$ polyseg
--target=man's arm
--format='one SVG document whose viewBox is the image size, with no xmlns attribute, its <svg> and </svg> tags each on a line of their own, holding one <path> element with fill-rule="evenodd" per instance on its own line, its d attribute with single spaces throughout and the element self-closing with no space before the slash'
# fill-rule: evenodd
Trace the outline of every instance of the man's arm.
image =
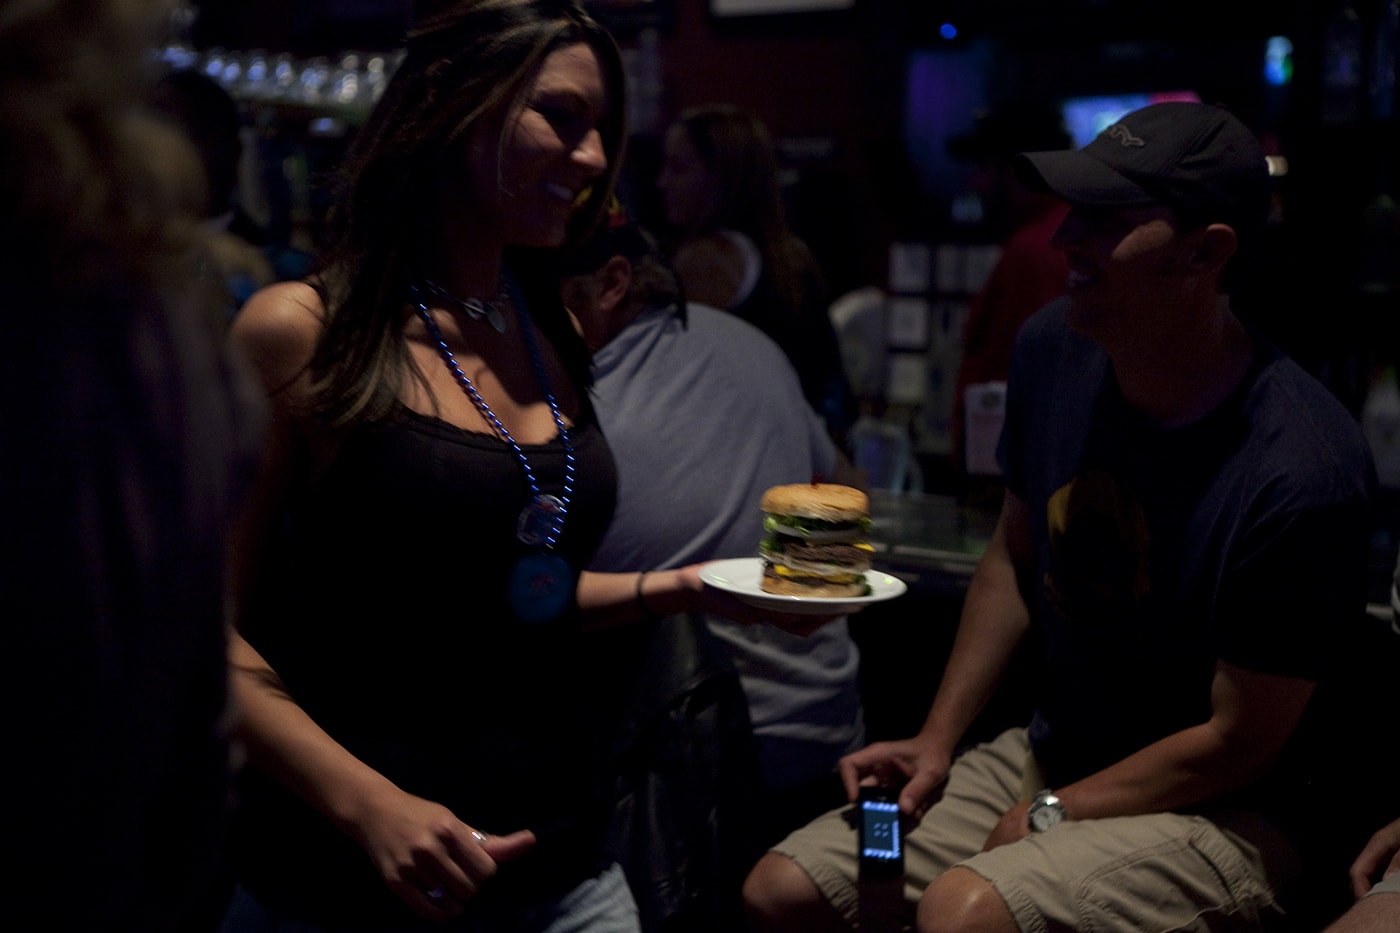
<svg viewBox="0 0 1400 933">
<path fill-rule="evenodd" d="M 1212 716 L 1204 723 L 1169 735 L 1113 766 L 1059 791 L 1068 814 L 1078 818 L 1165 811 L 1196 805 L 1241 788 L 1261 777 L 1273 764 L 1296 727 L 1316 685 L 1308 680 L 1249 671 L 1218 661 L 1212 684 Z"/>
<path fill-rule="evenodd" d="M 987 549 L 970 582 L 952 651 L 931 709 L 919 737 L 950 753 L 995 691 L 1015 651 L 1029 629 L 1030 617 L 1018 587 L 1018 567 L 1026 566 L 1031 549 L 1028 509 L 1024 501 L 1009 492 L 1004 495 L 1002 510 Z"/>
<path fill-rule="evenodd" d="M 1070 819 L 1086 819 L 1169 811 L 1193 806 L 1233 792 L 1260 778 L 1273 764 L 1297 726 L 1316 685 L 1314 681 L 1250 671 L 1218 661 L 1212 684 L 1212 713 L 1207 721 L 1167 736 L 1111 766 L 1056 791 Z M 1009 810 L 988 841 L 987 848 L 1017 840 L 1027 834 L 1026 803 Z"/>
<path fill-rule="evenodd" d="M 1008 493 L 988 548 L 972 577 L 950 657 L 926 722 L 916 737 L 904 741 L 876 743 L 841 759 L 840 769 L 848 794 L 854 800 L 859 782 L 870 777 L 888 785 L 906 781 L 900 796 L 901 811 L 920 820 L 946 777 L 957 744 L 994 692 L 1017 647 L 1029 627 L 1029 612 L 1019 593 L 1017 568 L 1030 552 L 1028 512 L 1024 501 Z"/>
</svg>

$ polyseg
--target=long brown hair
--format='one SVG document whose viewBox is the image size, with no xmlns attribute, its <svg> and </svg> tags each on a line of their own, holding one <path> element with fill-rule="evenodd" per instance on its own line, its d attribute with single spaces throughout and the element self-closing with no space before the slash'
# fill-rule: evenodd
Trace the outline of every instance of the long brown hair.
<svg viewBox="0 0 1400 933">
<path fill-rule="evenodd" d="M 677 119 L 715 180 L 712 205 L 702 234 L 728 229 L 740 232 L 752 239 L 761 254 L 771 291 L 764 303 L 764 312 L 779 326 L 795 323 L 820 272 L 807 246 L 789 229 L 782 203 L 776 147 L 764 122 L 752 112 L 729 104 L 707 104 L 684 110 Z"/>
<path fill-rule="evenodd" d="M 370 119 L 349 148 L 335 203 L 328 216 L 322 256 L 316 278 L 326 309 L 326 322 L 311 363 L 314 414 L 338 425 L 384 416 L 394 404 L 406 373 L 414 372 L 403 339 L 405 290 L 411 275 L 415 226 L 432 210 L 433 182 L 440 165 L 477 122 L 501 107 L 515 107 L 547 55 L 561 46 L 585 41 L 597 55 L 608 91 L 609 111 L 599 129 L 609 164 L 571 225 L 571 239 L 594 227 L 615 186 L 624 142 L 624 81 L 620 54 L 610 35 L 574 0 L 457 0 L 423 5 L 407 39 L 406 54 Z M 547 257 L 556 251 L 512 249 L 507 259 L 538 322 L 561 352 L 576 382 L 586 385 L 588 363 L 581 341 L 569 325 Z"/>
</svg>

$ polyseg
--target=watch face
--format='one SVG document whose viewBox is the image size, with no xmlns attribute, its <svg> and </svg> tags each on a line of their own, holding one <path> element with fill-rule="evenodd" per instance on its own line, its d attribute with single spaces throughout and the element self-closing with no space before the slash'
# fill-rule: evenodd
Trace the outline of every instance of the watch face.
<svg viewBox="0 0 1400 933">
<path fill-rule="evenodd" d="M 1043 806 L 1030 813 L 1030 824 L 1032 829 L 1038 832 L 1043 831 L 1054 825 L 1058 822 L 1058 814 L 1051 808 Z"/>
<path fill-rule="evenodd" d="M 1038 797 L 1031 807 L 1028 813 L 1028 821 L 1031 829 L 1036 832 L 1041 832 L 1063 821 L 1065 817 L 1063 809 L 1057 798 L 1050 796 L 1045 797 Z"/>
</svg>

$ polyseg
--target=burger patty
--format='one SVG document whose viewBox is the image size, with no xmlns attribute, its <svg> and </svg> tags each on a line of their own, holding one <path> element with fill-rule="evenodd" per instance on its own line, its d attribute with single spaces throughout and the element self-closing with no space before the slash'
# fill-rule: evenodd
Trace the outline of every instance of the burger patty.
<svg viewBox="0 0 1400 933">
<path fill-rule="evenodd" d="M 841 544 L 835 543 L 818 545 L 789 543 L 782 548 L 783 555 L 794 560 L 816 563 L 831 563 L 843 565 L 868 565 L 871 558 L 869 549 L 850 544 Z"/>
</svg>

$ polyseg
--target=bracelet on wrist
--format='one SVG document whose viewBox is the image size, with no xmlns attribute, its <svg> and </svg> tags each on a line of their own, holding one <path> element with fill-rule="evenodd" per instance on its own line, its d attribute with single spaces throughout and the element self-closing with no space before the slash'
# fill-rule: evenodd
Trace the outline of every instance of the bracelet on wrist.
<svg viewBox="0 0 1400 933">
<path fill-rule="evenodd" d="M 646 603 L 643 590 L 644 581 L 650 571 L 644 571 L 638 574 L 635 591 L 635 602 L 643 617 L 650 620 L 660 618 L 659 614 L 653 611 Z"/>
</svg>

